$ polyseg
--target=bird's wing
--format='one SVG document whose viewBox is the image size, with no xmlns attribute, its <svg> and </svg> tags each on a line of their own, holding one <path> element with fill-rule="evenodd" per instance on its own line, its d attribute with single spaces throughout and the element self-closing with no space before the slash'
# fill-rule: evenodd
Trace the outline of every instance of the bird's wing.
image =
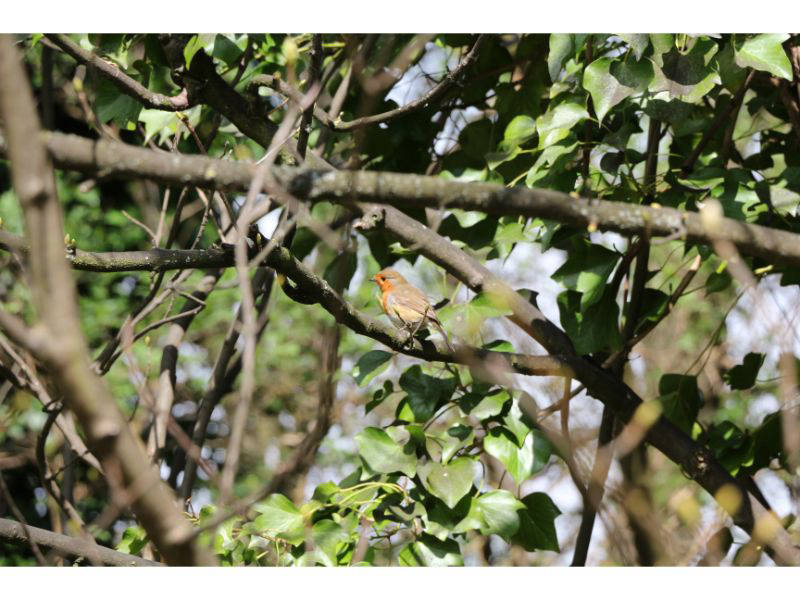
<svg viewBox="0 0 800 600">
<path fill-rule="evenodd" d="M 407 321 L 418 321 L 422 318 L 430 316 L 432 309 L 430 304 L 423 293 L 410 285 L 399 285 L 391 292 L 390 305 L 394 311 L 398 311 L 408 316 L 400 317 Z"/>
</svg>

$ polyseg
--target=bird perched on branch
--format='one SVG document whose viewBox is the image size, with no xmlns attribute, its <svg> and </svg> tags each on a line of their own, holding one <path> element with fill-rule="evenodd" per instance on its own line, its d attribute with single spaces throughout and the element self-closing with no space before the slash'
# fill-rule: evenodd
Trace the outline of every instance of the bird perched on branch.
<svg viewBox="0 0 800 600">
<path fill-rule="evenodd" d="M 423 292 L 412 285 L 395 269 L 388 268 L 379 272 L 372 278 L 377 284 L 381 290 L 380 301 L 382 308 L 396 326 L 409 332 L 409 342 L 415 334 L 429 323 L 434 325 L 441 334 L 449 350 L 454 351 L 449 339 L 435 313 L 434 309 Z"/>
</svg>

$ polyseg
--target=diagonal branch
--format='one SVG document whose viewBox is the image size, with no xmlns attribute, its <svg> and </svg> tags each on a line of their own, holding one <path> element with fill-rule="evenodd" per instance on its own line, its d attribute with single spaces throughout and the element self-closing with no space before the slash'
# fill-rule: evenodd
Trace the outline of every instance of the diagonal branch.
<svg viewBox="0 0 800 600">
<path fill-rule="evenodd" d="M 123 93 L 135 99 L 148 108 L 170 111 L 183 111 L 194 106 L 189 100 L 187 90 L 183 90 L 176 96 L 170 97 L 159 93 L 153 92 L 133 78 L 129 76 L 113 63 L 105 60 L 90 51 L 86 50 L 72 40 L 67 35 L 59 34 L 46 34 L 47 39 L 78 62 L 94 69 L 104 77 L 110 81 Z"/>
<path fill-rule="evenodd" d="M 27 534 L 21 523 L 8 519 L 0 518 L 0 539 L 14 543 L 23 544 L 28 542 L 28 535 L 30 535 L 30 540 L 42 547 L 51 549 L 64 556 L 85 557 L 93 563 L 111 566 L 163 566 L 162 563 L 155 562 L 107 548 L 86 540 L 52 532 L 41 528 L 27 526 Z"/>
</svg>

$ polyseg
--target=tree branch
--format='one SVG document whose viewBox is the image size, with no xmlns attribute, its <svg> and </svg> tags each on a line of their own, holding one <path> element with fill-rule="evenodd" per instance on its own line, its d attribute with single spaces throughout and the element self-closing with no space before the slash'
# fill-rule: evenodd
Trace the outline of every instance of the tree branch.
<svg viewBox="0 0 800 600">
<path fill-rule="evenodd" d="M 84 557 L 93 563 L 114 566 L 164 566 L 163 564 L 113 550 L 85 540 L 52 532 L 44 529 L 27 526 L 31 541 L 45 548 L 51 549 L 64 556 Z M 28 538 L 21 523 L 8 519 L 0 518 L 0 538 L 12 543 L 27 544 Z"/>
<path fill-rule="evenodd" d="M 187 90 L 182 90 L 177 96 L 171 97 L 158 93 L 153 92 L 125 73 L 116 65 L 99 57 L 90 51 L 84 49 L 66 35 L 60 34 L 46 34 L 46 38 L 59 48 L 77 61 L 94 69 L 111 82 L 123 93 L 135 99 L 148 108 L 170 111 L 183 111 L 194 106 L 189 100 Z"/>
<path fill-rule="evenodd" d="M 424 207 L 475 210 L 494 215 L 513 215 L 544 218 L 579 227 L 592 226 L 605 231 L 615 231 L 624 235 L 637 235 L 648 229 L 653 237 L 679 235 L 687 241 L 709 245 L 721 239 L 733 243 L 742 255 L 756 256 L 777 264 L 800 267 L 800 236 L 786 231 L 722 217 L 718 231 L 709 231 L 698 213 L 666 207 L 654 207 L 594 199 L 577 198 L 565 193 L 545 189 L 507 188 L 496 184 L 449 181 L 436 177 L 368 171 L 338 172 L 274 167 L 273 172 L 277 182 L 298 198 L 349 204 L 356 200 L 386 203 L 405 209 Z M 91 140 L 77 136 L 49 132 L 42 134 L 54 163 L 61 168 L 125 178 L 144 177 L 168 184 L 208 187 L 247 191 L 256 165 L 197 156 L 177 156 L 104 140 Z M 0 153 L 6 154 L 5 142 L 0 137 Z"/>
</svg>

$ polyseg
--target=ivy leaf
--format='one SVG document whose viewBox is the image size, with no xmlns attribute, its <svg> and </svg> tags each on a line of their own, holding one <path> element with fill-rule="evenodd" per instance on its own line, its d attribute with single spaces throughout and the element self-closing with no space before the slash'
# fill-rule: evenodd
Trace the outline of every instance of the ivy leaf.
<svg viewBox="0 0 800 600">
<path fill-rule="evenodd" d="M 757 35 L 743 41 L 736 40 L 734 51 L 734 59 L 737 65 L 743 68 L 751 67 L 757 70 L 766 71 L 774 75 L 791 81 L 793 77 L 791 64 L 782 43 L 789 38 L 789 34 L 776 34 L 772 33 Z"/>
<path fill-rule="evenodd" d="M 536 124 L 534 119 L 527 115 L 516 115 L 509 123 L 506 127 L 504 134 L 504 141 L 510 144 L 519 145 L 525 141 L 529 140 L 536 132 Z"/>
<path fill-rule="evenodd" d="M 324 553 L 334 566 L 337 564 L 338 549 L 341 544 L 349 542 L 350 538 L 350 533 L 339 524 L 330 519 L 323 519 L 316 522 L 312 527 L 312 538 L 316 547 Z"/>
<path fill-rule="evenodd" d="M 349 284 L 357 268 L 357 258 L 355 252 L 341 252 L 334 258 L 324 271 L 323 278 L 335 289 L 339 287 L 346 288 Z"/>
<path fill-rule="evenodd" d="M 540 492 L 535 492 L 521 499 L 526 510 L 519 512 L 520 520 L 520 525 L 517 533 L 514 537 L 514 541 L 530 552 L 538 549 L 549 550 L 556 552 L 560 551 L 554 523 L 555 518 L 560 515 L 560 511 L 547 494 Z"/>
<path fill-rule="evenodd" d="M 759 371 L 765 360 L 765 355 L 751 352 L 744 357 L 743 363 L 732 368 L 723 375 L 723 379 L 730 385 L 731 389 L 738 390 L 743 390 L 751 388 L 755 383 Z"/>
<path fill-rule="evenodd" d="M 374 350 L 366 353 L 359 359 L 352 373 L 358 385 L 361 386 L 367 385 L 373 378 L 385 370 L 388 366 L 388 362 L 392 357 L 392 353 L 378 350 Z"/>
<path fill-rule="evenodd" d="M 607 281 L 614 269 L 620 257 L 618 253 L 599 245 L 580 240 L 572 248 L 565 263 L 551 277 L 568 289 L 582 293 L 580 310 L 584 311 L 601 299 Z"/>
<path fill-rule="evenodd" d="M 458 219 L 454 214 L 449 214 L 441 223 L 437 233 L 453 240 L 462 242 L 471 248 L 477 250 L 490 245 L 494 239 L 495 234 L 499 221 L 497 217 L 488 216 L 467 227 L 461 225 Z"/>
<path fill-rule="evenodd" d="M 556 81 L 566 59 L 575 53 L 574 35 L 570 34 L 551 34 L 549 40 L 549 51 L 547 61 L 549 75 L 552 82 Z"/>
<path fill-rule="evenodd" d="M 133 555 L 138 555 L 147 543 L 148 539 L 146 531 L 139 525 L 126 528 L 120 541 L 116 548 L 118 551 Z"/>
<path fill-rule="evenodd" d="M 502 413 L 506 405 L 511 399 L 509 391 L 501 389 L 489 395 L 478 394 L 473 392 L 465 395 L 458 399 L 459 406 L 463 412 L 479 420 L 484 420 Z"/>
<path fill-rule="evenodd" d="M 616 34 L 619 38 L 626 42 L 633 52 L 637 61 L 641 59 L 649 44 L 650 40 L 650 36 L 646 34 Z"/>
<path fill-rule="evenodd" d="M 753 432 L 752 436 L 754 444 L 753 453 L 754 453 L 753 462 L 750 468 L 751 472 L 767 467 L 774 458 L 779 458 L 785 466 L 785 462 L 783 436 L 782 417 L 781 412 L 779 411 L 766 416 L 759 427 Z"/>
<path fill-rule="evenodd" d="M 459 545 L 455 540 L 449 539 L 442 541 L 428 534 L 422 534 L 418 540 L 408 545 L 399 553 L 398 558 L 400 565 L 405 566 L 460 566 L 464 564 Z"/>
<path fill-rule="evenodd" d="M 574 102 L 563 102 L 536 119 L 536 127 L 539 138 L 538 149 L 544 149 L 555 144 L 568 136 L 571 128 L 583 120 L 590 117 L 585 107 Z"/>
<path fill-rule="evenodd" d="M 212 56 L 221 60 L 229 66 L 231 66 L 236 63 L 243 54 L 243 50 L 238 47 L 234 42 L 225 35 L 221 34 L 217 34 L 214 39 L 214 45 L 212 51 Z M 190 65 L 187 61 L 187 67 Z"/>
<path fill-rule="evenodd" d="M 200 34 L 198 35 L 194 35 L 185 46 L 183 51 L 185 63 L 187 70 L 190 66 L 193 58 L 196 53 L 214 40 L 214 34 Z"/>
<path fill-rule="evenodd" d="M 413 415 L 414 422 L 424 422 L 431 418 L 439 407 L 450 399 L 456 387 L 456 381 L 454 377 L 444 379 L 424 374 L 419 365 L 414 365 L 402 374 L 399 381 L 400 386 L 407 394 L 402 403 L 407 403 Z M 398 410 L 403 410 L 399 405 Z"/>
<path fill-rule="evenodd" d="M 510 492 L 506 490 L 494 490 L 481 495 L 475 501 L 485 526 L 480 529 L 483 535 L 497 534 L 508 540 L 518 531 L 520 524 L 520 519 L 517 511 L 526 507 Z"/>
<path fill-rule="evenodd" d="M 753 440 L 730 421 L 726 420 L 722 422 L 714 424 L 709 428 L 704 437 L 708 446 L 713 450 L 715 456 L 726 470 L 736 477 L 742 466 L 752 465 L 754 456 L 754 447 Z"/>
<path fill-rule="evenodd" d="M 706 294 L 710 294 L 728 289 L 732 282 L 732 277 L 726 269 L 720 272 L 716 271 L 711 273 L 706 280 L 705 289 Z"/>
<path fill-rule="evenodd" d="M 568 290 L 559 294 L 557 299 L 562 325 L 574 344 L 577 352 L 581 355 L 594 353 L 601 350 L 616 351 L 621 345 L 621 337 L 618 326 L 619 308 L 614 298 L 607 294 L 585 314 L 581 309 L 581 294 L 574 291 Z"/>
<path fill-rule="evenodd" d="M 718 49 L 715 41 L 710 39 L 698 39 L 689 52 L 685 54 L 673 46 L 666 52 L 659 55 L 657 63 L 660 67 L 655 70 L 655 76 L 649 88 L 650 92 L 666 91 L 673 97 L 679 97 L 690 103 L 697 102 L 717 84 L 721 81 L 717 72 L 712 67 L 711 61 Z"/>
<path fill-rule="evenodd" d="M 631 95 L 646 90 L 654 75 L 652 64 L 647 60 L 639 62 L 615 60 L 604 56 L 594 61 L 584 71 L 583 86 L 591 95 L 597 117 L 600 123 L 609 110 Z"/>
<path fill-rule="evenodd" d="M 129 96 L 121 93 L 116 86 L 104 78 L 99 78 L 96 89 L 97 118 L 100 122 L 105 123 L 112 121 L 124 129 L 135 128 L 135 124 L 138 120 L 139 114 L 143 107 L 140 103 Z"/>
<path fill-rule="evenodd" d="M 396 442 L 383 430 L 373 427 L 369 427 L 355 436 L 359 449 L 360 456 L 371 469 L 378 473 L 388 473 L 401 472 L 410 477 L 414 476 L 416 472 L 416 457 L 411 454 L 406 454 L 401 446 Z"/>
<path fill-rule="evenodd" d="M 659 381 L 659 401 L 663 407 L 664 415 L 685 432 L 690 433 L 702 403 L 696 377 L 680 374 L 664 374 Z"/>
<path fill-rule="evenodd" d="M 658 321 L 667 309 L 670 296 L 659 290 L 651 288 L 644 288 L 642 295 L 642 302 L 640 310 L 640 321 L 637 328 L 637 332 L 646 321 Z"/>
<path fill-rule="evenodd" d="M 252 522 L 256 530 L 268 534 L 269 536 L 287 540 L 290 544 L 294 545 L 302 543 L 305 537 L 304 519 L 301 513 L 287 497 L 281 494 L 272 494 L 263 502 L 255 505 L 254 510 L 260 515 Z"/>
<path fill-rule="evenodd" d="M 434 495 L 439 498 L 451 509 L 468 493 L 473 484 L 475 461 L 466 457 L 460 457 L 445 465 L 430 463 L 419 469 L 421 477 L 426 488 Z"/>
<path fill-rule="evenodd" d="M 492 428 L 484 439 L 484 448 L 486 452 L 499 460 L 513 477 L 518 486 L 534 473 L 543 468 L 550 456 L 551 448 L 546 439 L 537 430 L 531 430 L 525 438 L 521 449 L 517 444 L 514 435 L 504 427 Z"/>
</svg>

